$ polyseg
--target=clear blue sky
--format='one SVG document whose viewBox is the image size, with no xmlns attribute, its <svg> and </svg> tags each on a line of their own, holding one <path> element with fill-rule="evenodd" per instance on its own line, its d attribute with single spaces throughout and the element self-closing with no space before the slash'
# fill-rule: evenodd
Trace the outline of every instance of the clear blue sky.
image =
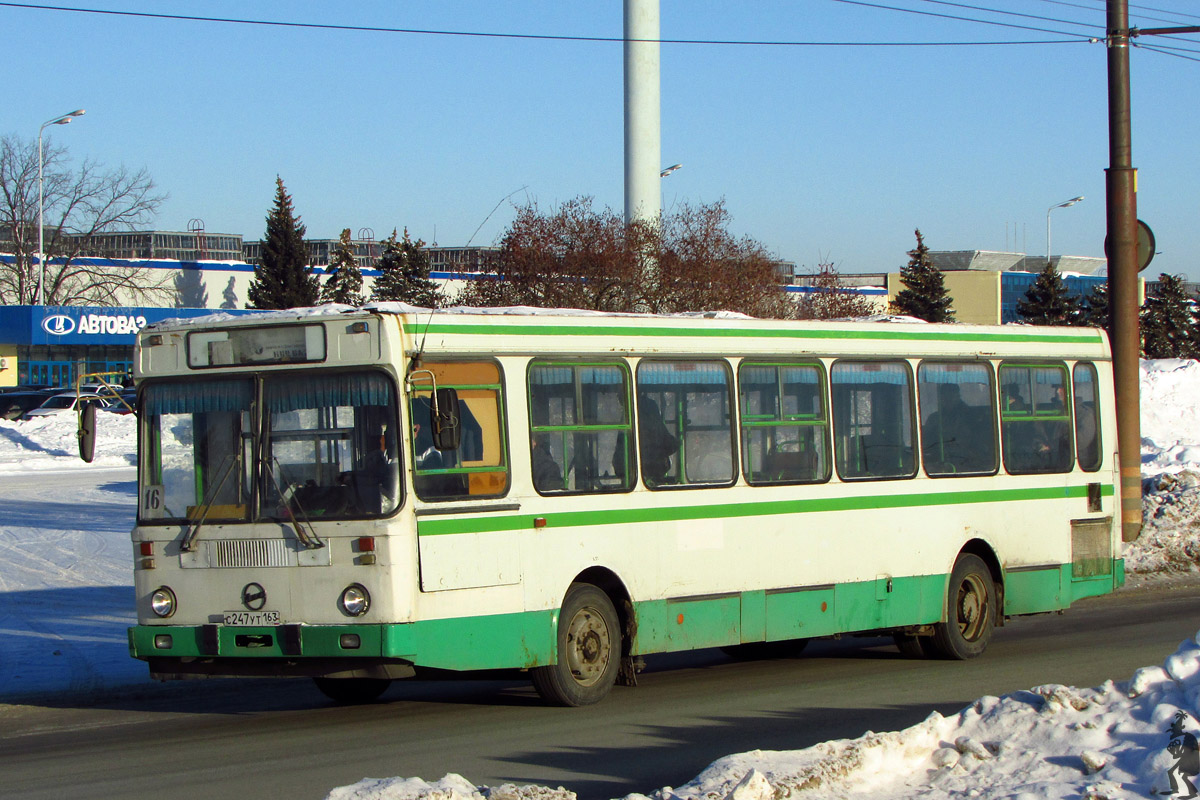
<svg viewBox="0 0 1200 800">
<path fill-rule="evenodd" d="M 286 28 L 0 7 L 9 77 L 0 89 L 0 133 L 35 137 L 40 123 L 82 106 L 86 117 L 47 131 L 77 157 L 148 169 L 168 198 L 155 227 L 180 230 L 196 217 L 211 231 L 261 238 L 277 175 L 282 176 L 312 237 L 336 237 L 342 228 L 370 228 L 381 239 L 396 226 L 443 245 L 494 243 L 512 217 L 512 202 L 535 200 L 544 208 L 581 194 L 620 211 L 623 201 L 622 44 Z M 1084 203 L 1052 212 L 1054 253 L 1101 256 L 1105 222 L 1104 170 L 1108 163 L 1106 49 L 1078 35 L 1103 37 L 1105 0 L 962 0 L 878 0 L 881 5 L 1047 29 L 1022 30 L 826 0 L 758 0 L 752 3 L 661 0 L 663 39 L 831 42 L 971 42 L 1075 40 L 1060 44 L 929 47 L 662 45 L 662 165 L 685 164 L 662 183 L 665 203 L 727 201 L 736 233 L 754 236 L 779 256 L 810 268 L 827 256 L 844 272 L 893 270 L 904 263 L 919 226 L 931 248 L 1045 251 L 1046 208 L 1082 193 Z M 1200 277 L 1200 167 L 1195 144 L 1200 105 L 1200 35 L 1177 41 L 1140 41 L 1186 48 L 1175 57 L 1141 48 L 1133 50 L 1133 157 L 1140 170 L 1139 216 L 1155 229 L 1160 253 L 1149 269 Z M 57 0 L 72 7 L 279 21 L 418 29 L 619 38 L 623 32 L 620 1 L 352 2 Z M 1196 0 L 1148 0 L 1134 4 L 1135 25 L 1200 24 Z M 999 15 L 962 7 L 969 4 L 1063 21 Z"/>
</svg>

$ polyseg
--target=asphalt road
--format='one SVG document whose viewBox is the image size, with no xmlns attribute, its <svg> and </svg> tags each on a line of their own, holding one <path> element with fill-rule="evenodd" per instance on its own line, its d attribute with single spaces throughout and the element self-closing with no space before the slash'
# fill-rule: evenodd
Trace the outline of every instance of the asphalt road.
<svg viewBox="0 0 1200 800">
<path fill-rule="evenodd" d="M 685 783 L 719 756 L 754 749 L 796 749 L 829 739 L 908 727 L 936 710 L 950 715 L 982 695 L 1003 693 L 1051 682 L 1087 686 L 1128 678 L 1137 667 L 1157 664 L 1200 627 L 1200 583 L 1125 590 L 1115 596 L 1084 601 L 1065 614 L 1018 619 L 999 631 L 984 658 L 964 663 L 904 659 L 886 639 L 849 639 L 815 642 L 800 657 L 739 663 L 714 650 L 653 658 L 636 688 L 617 688 L 603 704 L 583 709 L 545 708 L 523 680 L 410 682 L 394 684 L 380 703 L 357 707 L 334 707 L 304 681 L 203 681 L 155 686 L 84 707 L 69 701 L 0 707 L 0 797 L 42 798 L 87 797 L 264 797 L 321 798 L 331 789 L 366 777 L 419 776 L 431 781 L 453 771 L 478 784 L 531 783 L 567 786 L 583 800 L 603 800 Z"/>
</svg>

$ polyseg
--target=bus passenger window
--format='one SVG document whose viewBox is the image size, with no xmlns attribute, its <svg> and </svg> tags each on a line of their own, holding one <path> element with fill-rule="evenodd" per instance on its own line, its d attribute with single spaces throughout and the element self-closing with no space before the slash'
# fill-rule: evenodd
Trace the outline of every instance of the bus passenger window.
<svg viewBox="0 0 1200 800">
<path fill-rule="evenodd" d="M 843 361 L 834 364 L 831 373 L 832 410 L 835 441 L 835 459 L 839 476 L 845 480 L 913 477 L 916 470 L 913 421 L 911 372 L 906 362 L 865 362 Z"/>
<path fill-rule="evenodd" d="M 742 468 L 746 481 L 752 485 L 811 483 L 825 481 L 829 478 L 828 445 L 828 426 L 825 411 L 822 369 L 819 365 L 743 363 L 739 369 L 739 390 L 741 417 Z"/>
<path fill-rule="evenodd" d="M 534 361 L 529 368 L 529 395 L 531 475 L 535 490 L 543 494 L 582 494 L 630 491 L 635 478 L 629 457 L 632 428 L 629 406 L 629 373 L 624 362 L 590 363 L 586 362 Z"/>
<path fill-rule="evenodd" d="M 922 362 L 918 371 L 922 461 L 927 475 L 938 477 L 977 475 L 994 473 L 998 467 L 995 427 L 995 404 L 991 369 L 988 365 L 975 362 L 961 363 Z"/>
<path fill-rule="evenodd" d="M 1037 365 L 1003 364 L 1000 369 L 1001 409 L 1001 426 L 1005 469 L 1014 474 L 1066 473 L 1071 471 L 1073 462 L 1071 412 L 1068 396 L 1067 369 L 1062 365 Z"/>
<path fill-rule="evenodd" d="M 1095 365 L 1085 363 L 1080 363 L 1075 366 L 1073 376 L 1073 392 L 1076 442 L 1078 463 L 1082 470 L 1091 472 L 1098 471 L 1102 464 L 1102 454 L 1100 432 L 1099 405 L 1097 395 L 1097 378 Z"/>
<path fill-rule="evenodd" d="M 491 362 L 425 362 L 409 377 L 413 388 L 410 404 L 410 439 L 414 489 L 418 497 L 425 501 L 447 501 L 506 495 L 509 485 L 507 448 L 504 421 L 503 392 L 499 365 Z M 439 450 L 434 444 L 431 428 L 432 383 L 424 372 L 431 372 L 438 388 L 455 388 L 459 401 L 461 439 L 456 450 Z"/>
<path fill-rule="evenodd" d="M 638 443 L 643 480 L 649 488 L 694 485 L 730 485 L 735 478 L 731 382 L 728 365 L 723 361 L 666 362 L 644 360 L 638 364 L 637 381 Z"/>
</svg>

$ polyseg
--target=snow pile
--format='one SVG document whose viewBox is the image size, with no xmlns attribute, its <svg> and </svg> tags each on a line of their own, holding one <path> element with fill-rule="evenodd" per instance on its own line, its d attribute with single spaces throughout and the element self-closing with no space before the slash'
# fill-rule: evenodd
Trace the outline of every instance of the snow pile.
<svg viewBox="0 0 1200 800">
<path fill-rule="evenodd" d="M 1142 471 L 1144 475 L 1178 472 L 1189 468 L 1200 471 L 1200 362 L 1194 360 L 1163 359 L 1141 361 L 1140 391 L 1141 395 L 1140 410 L 1142 445 Z"/>
<path fill-rule="evenodd" d="M 888 800 L 967 797 L 1116 799 L 1168 794 L 1172 788 L 1168 772 L 1179 758 L 1167 749 L 1180 711 L 1190 716 L 1180 720 L 1183 732 L 1196 734 L 1200 706 L 1200 633 L 1185 642 L 1159 667 L 1140 668 L 1128 682 L 1084 689 L 1052 684 L 998 697 L 982 697 L 951 718 L 935 713 L 909 729 L 887 733 L 868 732 L 856 739 L 828 741 L 800 751 L 753 751 L 720 758 L 689 783 L 679 788 L 665 787 L 650 795 L 631 794 L 624 800 L 775 800 L 779 798 L 867 798 Z M 332 791 L 328 800 L 495 800 L 513 798 L 573 800 L 574 793 L 542 787 L 475 787 L 456 774 L 431 784 L 419 779 L 369 779 Z"/>
<path fill-rule="evenodd" d="M 1192 360 L 1164 359 L 1141 361 L 1140 392 L 1141 451 L 1143 483 L 1143 532 L 1137 542 L 1125 549 L 1126 569 L 1132 573 L 1175 573 L 1200 571 L 1200 459 L 1200 362 Z"/>
<path fill-rule="evenodd" d="M 353 785 L 336 789 L 328 795 L 328 800 L 371 800 L 375 798 L 418 798 L 425 800 L 576 800 L 576 794 L 561 787 L 554 789 L 535 785 L 517 786 L 513 784 L 505 784 L 499 787 L 476 787 L 460 775 L 448 774 L 440 780 L 432 783 L 416 778 L 367 779 Z"/>
</svg>

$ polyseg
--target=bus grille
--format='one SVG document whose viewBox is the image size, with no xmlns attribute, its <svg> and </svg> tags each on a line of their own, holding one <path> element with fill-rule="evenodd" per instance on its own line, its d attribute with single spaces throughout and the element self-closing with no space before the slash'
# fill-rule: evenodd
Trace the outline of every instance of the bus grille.
<svg viewBox="0 0 1200 800">
<path fill-rule="evenodd" d="M 251 567 L 284 567 L 297 565 L 295 555 L 284 539 L 229 539 L 208 541 L 211 567 L 219 568 L 232 567 L 236 568 Z"/>
</svg>

